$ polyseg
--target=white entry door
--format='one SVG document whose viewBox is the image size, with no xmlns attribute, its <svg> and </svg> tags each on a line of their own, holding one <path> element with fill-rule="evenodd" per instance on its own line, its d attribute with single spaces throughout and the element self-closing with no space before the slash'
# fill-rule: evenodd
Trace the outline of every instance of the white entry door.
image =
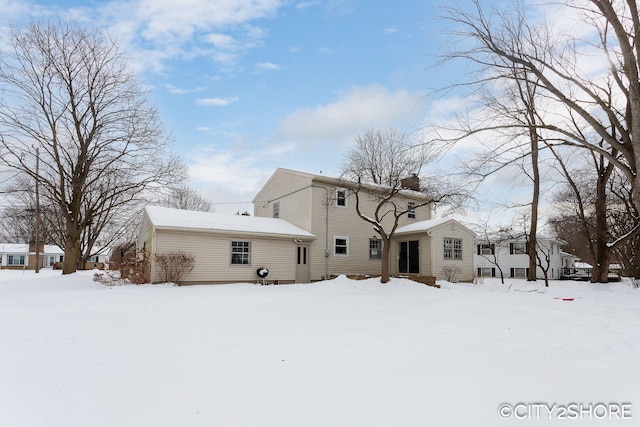
<svg viewBox="0 0 640 427">
<path fill-rule="evenodd" d="M 309 251 L 309 244 L 297 244 L 296 251 L 296 283 L 310 283 Z"/>
</svg>

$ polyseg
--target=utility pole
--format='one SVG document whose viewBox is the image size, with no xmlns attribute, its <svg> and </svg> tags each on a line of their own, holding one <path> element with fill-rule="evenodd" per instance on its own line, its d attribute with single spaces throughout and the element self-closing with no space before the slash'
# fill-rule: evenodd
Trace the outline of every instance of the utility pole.
<svg viewBox="0 0 640 427">
<path fill-rule="evenodd" d="M 39 197 L 39 148 L 37 147 L 35 148 L 36 158 L 36 172 L 35 195 L 35 255 L 35 273 L 39 273 L 40 244 L 39 231 L 40 214 Z"/>
</svg>

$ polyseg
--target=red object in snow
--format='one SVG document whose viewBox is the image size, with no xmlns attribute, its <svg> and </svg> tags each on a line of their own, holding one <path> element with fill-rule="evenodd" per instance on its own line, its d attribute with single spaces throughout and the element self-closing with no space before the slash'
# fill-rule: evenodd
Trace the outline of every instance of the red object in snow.
<svg viewBox="0 0 640 427">
<path fill-rule="evenodd" d="M 564 298 L 554 297 L 554 299 L 562 299 L 564 301 L 573 301 L 574 299 L 575 298 L 570 298 L 568 297 Z"/>
</svg>

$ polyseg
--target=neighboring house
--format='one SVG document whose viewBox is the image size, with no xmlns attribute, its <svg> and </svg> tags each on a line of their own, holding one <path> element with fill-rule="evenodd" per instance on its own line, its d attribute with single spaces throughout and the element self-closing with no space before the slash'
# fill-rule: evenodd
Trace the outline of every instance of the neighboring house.
<svg viewBox="0 0 640 427">
<path fill-rule="evenodd" d="M 528 245 L 525 237 L 517 238 L 507 238 L 501 239 L 489 237 L 476 239 L 476 248 L 474 258 L 474 262 L 477 277 L 500 277 L 500 269 L 502 270 L 504 277 L 515 278 L 528 278 L 529 264 Z M 566 245 L 565 241 L 559 239 L 544 237 L 537 237 L 537 244 L 538 255 L 542 265 L 547 271 L 549 279 L 563 279 L 564 272 L 575 267 L 576 257 L 561 250 L 561 246 Z M 535 276 L 539 279 L 544 279 L 543 268 L 538 265 Z"/>
<path fill-rule="evenodd" d="M 33 242 L 29 244 L 14 244 L 0 243 L 0 269 L 35 269 L 36 251 L 35 245 Z M 56 262 L 64 261 L 64 251 L 56 245 L 42 245 L 41 243 L 40 248 L 39 267 L 44 268 L 52 267 Z"/>
<path fill-rule="evenodd" d="M 307 243 L 309 258 L 309 280 L 314 281 L 329 278 L 337 274 L 348 274 L 381 275 L 381 264 L 382 242 L 372 225 L 359 217 L 355 209 L 355 197 L 350 190 L 355 184 L 326 176 L 279 168 L 266 183 L 253 200 L 255 217 L 283 219 L 317 237 Z M 401 217 L 394 237 L 390 243 L 390 271 L 391 275 L 432 276 L 442 280 L 448 276 L 447 271 L 456 271 L 458 281 L 473 280 L 473 245 L 475 233 L 453 219 L 432 219 L 430 204 L 416 209 Z M 403 209 L 422 204 L 429 200 L 423 193 L 409 189 L 400 192 L 393 201 Z M 376 186 L 365 186 L 368 193 L 361 191 L 360 203 L 361 211 L 372 217 L 376 203 L 365 196 L 376 192 Z M 409 183 L 414 186 L 418 177 L 414 176 Z"/>
<path fill-rule="evenodd" d="M 269 272 L 266 280 L 281 283 L 289 283 L 309 281 L 309 245 L 316 239 L 314 235 L 281 219 L 263 218 L 239 215 L 229 215 L 206 212 L 189 211 L 155 206 L 146 206 L 137 243 L 139 249 L 143 249 L 149 254 L 151 282 L 163 281 L 161 272 L 155 261 L 155 255 L 176 252 L 188 253 L 195 257 L 195 267 L 182 283 L 210 283 L 255 282 L 261 279 L 256 272 L 265 266 Z"/>
<path fill-rule="evenodd" d="M 111 252 L 111 248 L 104 248 L 98 252 L 98 253 L 88 257 L 84 268 L 88 270 L 93 269 L 104 269 L 109 260 Z"/>
<path fill-rule="evenodd" d="M 568 279 L 579 280 L 590 280 L 593 268 L 590 264 L 578 260 L 574 265 L 568 268 L 563 271 L 563 277 Z M 620 281 L 621 278 L 620 274 L 622 270 L 621 264 L 615 263 L 609 264 L 608 281 Z"/>
</svg>

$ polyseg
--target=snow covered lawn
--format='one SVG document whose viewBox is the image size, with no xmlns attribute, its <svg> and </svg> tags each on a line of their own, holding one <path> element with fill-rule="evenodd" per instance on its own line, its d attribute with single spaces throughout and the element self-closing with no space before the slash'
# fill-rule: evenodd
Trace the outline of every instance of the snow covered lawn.
<svg viewBox="0 0 640 427">
<path fill-rule="evenodd" d="M 442 290 L 399 279 L 383 286 L 375 280 L 353 281 L 343 278 L 307 285 L 258 286 L 254 284 L 178 287 L 159 285 L 104 287 L 83 273 L 62 277 L 56 272 L 44 269 L 41 273 L 0 271 L 0 426 L 155 426 L 531 426 L 554 425 L 633 426 L 640 422 L 640 292 L 625 282 L 599 286 L 581 282 L 552 282 L 550 288 L 513 279 L 506 285 L 488 281 L 480 285 L 442 283 Z M 582 405 L 582 412 L 572 420 L 558 420 L 563 409 L 572 404 Z"/>
</svg>

